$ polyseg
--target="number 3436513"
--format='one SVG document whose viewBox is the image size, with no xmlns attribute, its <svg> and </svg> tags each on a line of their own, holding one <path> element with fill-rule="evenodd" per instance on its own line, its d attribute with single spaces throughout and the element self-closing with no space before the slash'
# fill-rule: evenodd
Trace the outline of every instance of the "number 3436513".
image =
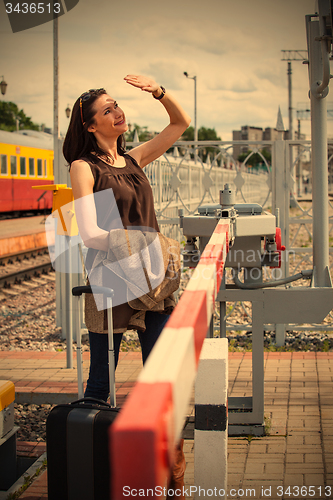
<svg viewBox="0 0 333 500">
<path fill-rule="evenodd" d="M 277 497 L 283 496 L 292 498 L 293 497 L 314 497 L 319 498 L 317 497 L 323 498 L 327 497 L 331 498 L 332 489 L 331 486 L 289 486 L 284 488 L 283 486 L 277 486 Z"/>
<path fill-rule="evenodd" d="M 27 2 L 21 3 L 6 3 L 6 13 L 9 14 L 15 13 L 20 14 L 37 14 L 50 13 L 59 14 L 61 9 L 60 3 L 25 3 Z"/>
</svg>

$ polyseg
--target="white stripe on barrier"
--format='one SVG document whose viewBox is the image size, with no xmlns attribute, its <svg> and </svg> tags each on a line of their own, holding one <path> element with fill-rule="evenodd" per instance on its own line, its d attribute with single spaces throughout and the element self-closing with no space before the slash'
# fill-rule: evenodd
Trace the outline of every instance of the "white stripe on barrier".
<svg viewBox="0 0 333 500">
<path fill-rule="evenodd" d="M 195 269 L 190 281 L 189 282 L 186 291 L 201 291 L 205 290 L 207 294 L 207 328 L 209 324 L 211 316 L 213 312 L 215 297 L 217 293 L 216 289 L 217 285 L 216 270 L 216 264 L 202 264 L 199 262 Z"/>
<path fill-rule="evenodd" d="M 213 233 L 209 241 L 209 244 L 214 244 L 212 245 L 220 244 L 224 244 L 225 233 Z"/>
<path fill-rule="evenodd" d="M 159 338 L 154 348 L 154 356 L 150 356 L 147 360 L 145 367 L 138 378 L 138 382 L 148 383 L 163 382 L 170 382 L 172 385 L 172 389 L 174 412 L 174 427 L 175 435 L 179 436 L 182 430 L 183 424 L 183 416 L 186 412 L 196 373 L 195 353 L 193 328 L 189 327 L 176 329 L 166 327 L 163 332 L 165 334 Z M 188 384 L 192 380 L 192 385 Z M 160 363 L 163 358 L 163 364 Z"/>
</svg>

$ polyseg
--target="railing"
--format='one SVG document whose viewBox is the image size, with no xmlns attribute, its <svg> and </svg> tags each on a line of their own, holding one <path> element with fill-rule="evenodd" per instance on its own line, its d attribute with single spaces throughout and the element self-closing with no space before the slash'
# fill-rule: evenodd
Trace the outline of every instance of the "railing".
<svg viewBox="0 0 333 500">
<path fill-rule="evenodd" d="M 196 143 L 192 142 L 177 142 L 174 146 L 172 153 L 164 155 L 145 167 L 145 172 L 151 184 L 154 198 L 156 213 L 162 232 L 181 241 L 182 235 L 178 227 L 178 209 L 183 208 L 186 214 L 194 214 L 201 205 L 219 204 L 219 193 L 225 184 L 232 185 L 236 190 L 236 203 L 257 203 L 268 208 L 271 204 L 271 176 L 270 167 L 263 156 L 261 170 L 257 171 L 247 167 L 247 162 L 241 163 L 232 157 L 232 148 L 235 143 L 205 141 Z M 272 148 L 273 142 L 264 141 L 255 145 L 267 148 Z M 193 156 L 193 145 L 198 143 L 196 161 Z M 205 156 L 205 163 L 201 158 Z"/>
<path fill-rule="evenodd" d="M 302 269 L 312 267 L 312 210 L 311 187 L 311 141 L 245 141 L 221 142 L 206 141 L 197 143 L 191 142 L 176 142 L 173 154 L 165 155 L 147 166 L 145 170 L 152 186 L 156 207 L 156 212 L 161 230 L 169 236 L 181 240 L 182 236 L 178 227 L 178 209 L 183 208 L 185 213 L 194 213 L 200 205 L 219 203 L 219 192 L 227 182 L 236 190 L 236 203 L 257 203 L 278 216 L 278 222 L 282 232 L 283 243 L 286 247 L 285 257 L 281 272 L 285 277 Z M 230 305 L 227 317 L 227 330 L 252 330 L 251 313 L 248 306 L 241 303 Z M 333 317 L 332 313 L 319 325 L 290 325 L 290 329 L 299 330 L 318 330 L 329 331 L 333 330 Z M 330 217 L 329 221 L 330 261 L 330 270 L 332 275 L 333 257 L 333 205 L 332 198 L 328 200 Z M 328 162 L 329 190 L 333 195 L 333 144 L 328 144 Z M 253 151 L 241 164 L 233 157 L 233 150 L 236 146 Z M 262 160 L 260 170 L 256 171 L 247 165 L 253 153 L 259 153 Z M 261 153 L 263 149 L 270 150 L 272 159 L 270 165 Z M 199 156 L 195 162 L 193 156 L 193 147 L 196 143 Z M 243 317 L 241 324 L 234 320 L 237 310 Z M 209 148 L 210 153 L 205 162 L 201 159 Z M 268 329 L 274 329 L 275 325 L 266 325 Z"/>
</svg>

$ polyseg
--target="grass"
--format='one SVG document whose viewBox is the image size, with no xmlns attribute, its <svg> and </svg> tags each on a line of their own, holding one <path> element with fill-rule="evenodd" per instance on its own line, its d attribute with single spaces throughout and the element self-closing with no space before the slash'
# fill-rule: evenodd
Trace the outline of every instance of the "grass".
<svg viewBox="0 0 333 500">
<path fill-rule="evenodd" d="M 329 340 L 324 340 L 322 346 L 317 345 L 315 349 L 313 349 L 313 344 L 309 342 L 305 344 L 301 344 L 296 338 L 294 346 L 287 345 L 279 346 L 271 342 L 269 344 L 265 343 L 264 348 L 264 352 L 308 352 L 312 350 L 314 352 L 330 352 L 331 348 Z M 234 339 L 230 339 L 228 348 L 229 352 L 252 352 L 252 341 L 250 338 L 244 337 L 244 341 L 242 341 L 242 345 L 239 345 L 239 342 Z"/>
<path fill-rule="evenodd" d="M 265 436 L 270 435 L 270 431 L 272 423 L 271 424 L 271 419 L 268 417 L 264 416 L 265 432 Z"/>
<path fill-rule="evenodd" d="M 329 341 L 328 340 L 324 340 L 323 342 L 323 346 L 322 351 L 324 352 L 328 352 L 330 349 Z"/>
<path fill-rule="evenodd" d="M 19 490 L 13 493 L 11 493 L 7 496 L 6 500 L 15 500 L 19 498 L 22 494 L 40 474 L 40 473 L 44 471 L 47 465 L 47 461 L 46 458 L 41 466 L 42 467 L 37 468 L 35 472 L 32 476 L 26 475 L 24 477 L 24 483 Z"/>
</svg>

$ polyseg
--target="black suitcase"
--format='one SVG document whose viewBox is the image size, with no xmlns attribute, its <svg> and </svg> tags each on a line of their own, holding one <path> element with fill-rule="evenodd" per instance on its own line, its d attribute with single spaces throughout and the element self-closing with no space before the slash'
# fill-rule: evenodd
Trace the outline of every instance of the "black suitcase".
<svg viewBox="0 0 333 500">
<path fill-rule="evenodd" d="M 109 332 L 109 351 L 110 397 L 111 405 L 92 398 L 83 398 L 68 404 L 60 404 L 53 408 L 48 417 L 46 424 L 48 493 L 48 500 L 107 500 L 111 499 L 112 479 L 111 447 L 109 430 L 119 411 L 115 406 L 114 361 L 112 324 L 111 310 L 112 304 L 110 300 L 108 306 Z M 75 287 L 72 294 L 79 296 L 83 293 L 100 292 L 112 296 L 110 290 L 99 287 Z M 78 356 L 78 380 L 82 379 L 82 356 Z M 80 334 L 77 338 L 80 349 Z"/>
</svg>

